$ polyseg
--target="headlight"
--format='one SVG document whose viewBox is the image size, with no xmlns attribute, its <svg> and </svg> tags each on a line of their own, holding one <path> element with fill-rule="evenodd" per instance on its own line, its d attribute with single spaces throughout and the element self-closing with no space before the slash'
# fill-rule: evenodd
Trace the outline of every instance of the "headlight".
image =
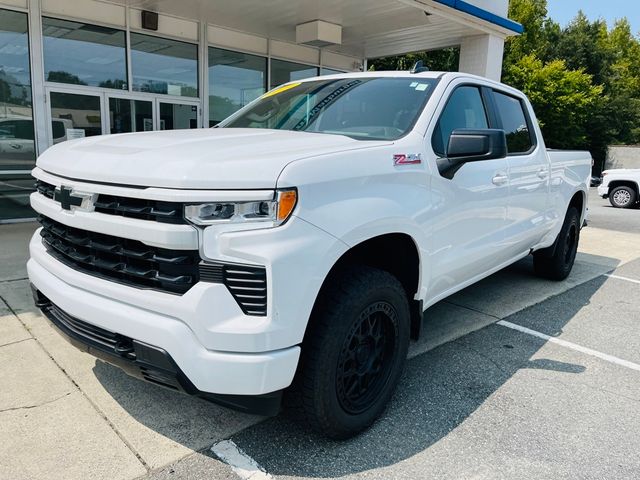
<svg viewBox="0 0 640 480">
<path fill-rule="evenodd" d="M 184 215 L 189 222 L 199 225 L 210 225 L 224 223 L 242 223 L 253 222 L 268 223 L 274 226 L 280 225 L 288 219 L 293 211 L 297 202 L 297 189 L 284 189 L 276 191 L 274 200 L 261 201 L 233 202 L 215 202 L 185 206 Z"/>
</svg>

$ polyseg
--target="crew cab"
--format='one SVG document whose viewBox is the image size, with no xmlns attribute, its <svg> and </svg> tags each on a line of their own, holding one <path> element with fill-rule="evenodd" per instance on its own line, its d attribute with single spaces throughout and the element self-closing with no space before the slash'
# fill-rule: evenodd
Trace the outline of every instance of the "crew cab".
<svg viewBox="0 0 640 480">
<path fill-rule="evenodd" d="M 632 208 L 636 206 L 640 200 L 640 169 L 610 169 L 602 172 L 602 181 L 598 188 L 598 193 L 604 200 L 608 198 L 612 206 L 618 208 Z"/>
<path fill-rule="evenodd" d="M 77 346 L 149 382 L 259 414 L 276 414 L 283 398 L 314 428 L 332 438 L 345 438 L 365 429 L 382 413 L 400 378 L 410 340 L 419 336 L 424 312 L 433 304 L 532 253 L 536 274 L 558 281 L 566 278 L 573 267 L 584 217 L 592 157 L 586 152 L 547 151 L 530 102 L 517 90 L 483 78 L 459 73 L 370 72 L 327 76 L 289 83 L 268 92 L 212 129 L 151 132 L 87 138 L 59 143 L 42 154 L 33 173 L 38 185 L 30 200 L 42 224 L 31 240 L 28 270 L 36 303 L 56 328 Z"/>
</svg>

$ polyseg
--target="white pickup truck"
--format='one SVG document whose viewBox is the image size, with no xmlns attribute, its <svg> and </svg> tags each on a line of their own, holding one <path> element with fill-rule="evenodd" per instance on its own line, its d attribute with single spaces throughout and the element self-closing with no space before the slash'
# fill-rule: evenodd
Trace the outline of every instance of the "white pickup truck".
<svg viewBox="0 0 640 480">
<path fill-rule="evenodd" d="M 610 169 L 602 172 L 602 182 L 598 187 L 598 194 L 603 198 L 608 199 L 613 207 L 620 208 L 632 208 L 636 206 L 640 200 L 640 169 Z"/>
<path fill-rule="evenodd" d="M 479 77 L 454 73 L 367 72 L 314 78 L 277 87 L 212 129 L 152 132 L 87 138 L 58 144 L 41 155 L 33 172 L 38 186 L 30 199 L 42 225 L 31 240 L 28 270 L 37 306 L 72 343 L 146 381 L 264 415 L 277 413 L 284 391 L 315 429 L 333 438 L 346 438 L 369 426 L 382 412 L 400 379 L 410 339 L 419 336 L 424 311 L 436 302 L 533 253 L 537 274 L 556 281 L 567 277 L 572 268 L 584 219 L 591 160 L 587 152 L 548 152 L 529 101 L 517 90 Z"/>
</svg>

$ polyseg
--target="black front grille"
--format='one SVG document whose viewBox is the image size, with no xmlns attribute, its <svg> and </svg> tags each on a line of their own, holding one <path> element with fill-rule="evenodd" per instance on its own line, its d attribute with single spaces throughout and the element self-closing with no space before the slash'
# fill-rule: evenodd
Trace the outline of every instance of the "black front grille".
<svg viewBox="0 0 640 480">
<path fill-rule="evenodd" d="M 48 252 L 62 262 L 79 271 L 140 288 L 148 288 L 173 293 L 181 294 L 189 290 L 198 280 L 198 265 L 200 258 L 198 250 L 171 250 L 148 246 L 141 242 L 83 230 L 67 226 L 41 215 L 39 220 L 43 227 L 41 235 Z"/>
<path fill-rule="evenodd" d="M 245 314 L 259 316 L 266 316 L 267 312 L 267 286 L 266 271 L 264 267 L 259 267 L 235 264 L 222 264 L 204 263 L 200 265 L 200 280 L 205 281 L 219 283 L 223 283 L 228 289 Z"/>
<path fill-rule="evenodd" d="M 163 223 L 182 224 L 187 223 L 183 216 L 183 204 L 174 202 L 165 202 L 99 194 L 95 204 L 95 211 L 102 213 L 146 220 L 151 220 Z"/>
<path fill-rule="evenodd" d="M 183 204 L 178 202 L 167 202 L 126 197 L 102 194 L 98 194 L 97 198 L 94 205 L 96 212 L 138 219 L 155 221 L 163 223 L 182 224 L 186 224 L 183 214 Z M 37 179 L 36 186 L 37 191 L 50 199 L 54 199 L 55 186 Z"/>
<path fill-rule="evenodd" d="M 37 179 L 36 184 L 36 190 L 41 194 L 51 199 L 53 199 L 54 196 L 55 186 L 47 183 Z"/>
</svg>

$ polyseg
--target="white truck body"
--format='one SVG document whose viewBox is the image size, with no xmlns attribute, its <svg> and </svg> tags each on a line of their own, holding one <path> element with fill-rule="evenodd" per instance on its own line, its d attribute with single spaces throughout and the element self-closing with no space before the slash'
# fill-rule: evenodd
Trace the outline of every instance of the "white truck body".
<svg viewBox="0 0 640 480">
<path fill-rule="evenodd" d="M 38 230 L 30 243 L 29 276 L 42 306 L 52 304 L 69 317 L 165 351 L 197 391 L 224 397 L 268 395 L 288 387 L 294 379 L 305 335 L 318 295 L 337 263 L 357 247 L 377 239 L 406 239 L 415 249 L 415 285 L 410 285 L 409 302 L 421 312 L 436 302 L 532 253 L 554 245 L 570 205 L 579 209 L 580 221 L 584 220 L 591 160 L 587 152 L 547 151 L 529 101 L 517 90 L 479 77 L 450 73 L 373 72 L 323 77 L 301 82 L 353 79 L 397 78 L 432 82 L 431 95 L 407 133 L 393 140 L 364 140 L 336 134 L 249 128 L 222 128 L 113 135 L 63 142 L 41 155 L 32 174 L 45 186 L 31 196 L 32 207 L 66 235 L 89 231 L 170 251 L 197 251 L 202 263 L 264 267 L 266 282 L 266 308 L 261 315 L 247 314 L 224 283 L 200 280 L 180 294 L 133 286 L 79 269 L 53 256 Z M 499 91 L 517 100 L 525 107 L 533 146 L 525 153 L 464 164 L 450 180 L 441 175 L 431 138 L 449 98 L 460 86 Z M 104 196 L 150 201 L 182 203 L 269 201 L 281 189 L 297 189 L 297 202 L 291 216 L 281 226 L 230 221 L 203 225 L 168 223 L 96 211 L 95 200 Z M 82 205 L 64 205 L 63 190 L 81 199 Z M 402 260 L 403 251 L 389 251 L 390 258 Z M 258 100 L 231 118 L 251 109 Z"/>
</svg>

